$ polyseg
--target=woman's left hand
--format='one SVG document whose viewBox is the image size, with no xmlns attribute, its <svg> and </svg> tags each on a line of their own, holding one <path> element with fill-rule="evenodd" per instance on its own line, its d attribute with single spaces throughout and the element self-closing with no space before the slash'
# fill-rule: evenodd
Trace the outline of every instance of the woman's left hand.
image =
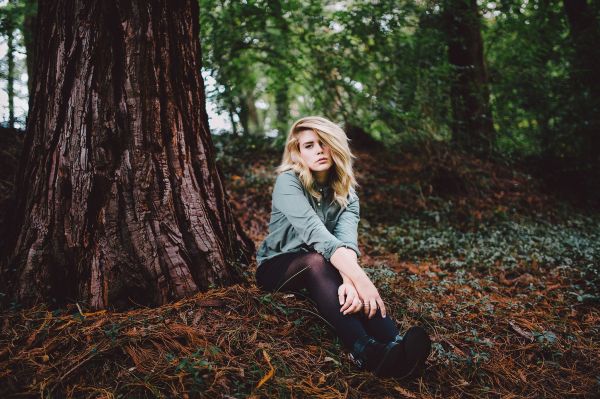
<svg viewBox="0 0 600 399">
<path fill-rule="evenodd" d="M 342 306 L 340 310 L 345 315 L 354 313 L 359 312 L 362 308 L 362 302 L 359 297 L 354 285 L 348 282 L 346 282 L 339 286 L 338 291 L 339 302 Z"/>
</svg>

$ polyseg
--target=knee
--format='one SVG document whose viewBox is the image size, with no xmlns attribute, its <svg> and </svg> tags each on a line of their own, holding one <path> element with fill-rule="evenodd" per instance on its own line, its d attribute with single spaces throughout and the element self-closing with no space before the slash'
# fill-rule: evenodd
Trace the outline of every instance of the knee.
<svg viewBox="0 0 600 399">
<path fill-rule="evenodd" d="M 308 269 L 312 275 L 321 276 L 329 274 L 335 274 L 337 271 L 333 265 L 328 261 L 324 257 L 322 254 L 316 252 L 312 252 L 307 254 L 305 259 Z"/>
</svg>

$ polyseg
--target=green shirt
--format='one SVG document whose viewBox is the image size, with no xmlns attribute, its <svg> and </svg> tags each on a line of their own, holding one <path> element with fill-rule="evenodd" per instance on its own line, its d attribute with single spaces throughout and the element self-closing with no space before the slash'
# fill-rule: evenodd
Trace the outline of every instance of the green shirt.
<svg viewBox="0 0 600 399">
<path fill-rule="evenodd" d="M 322 200 L 318 201 L 306 190 L 294 171 L 289 170 L 277 175 L 272 195 L 272 209 L 268 235 L 261 244 L 257 252 L 257 262 L 259 266 L 265 261 L 283 253 L 304 252 L 315 251 L 322 254 L 328 262 L 336 249 L 342 246 L 352 249 L 360 256 L 357 240 L 357 230 L 359 219 L 359 199 L 353 189 L 348 196 L 349 203 L 345 209 L 341 209 L 340 205 L 333 199 L 333 189 L 328 186 L 314 186 L 322 193 Z"/>
</svg>

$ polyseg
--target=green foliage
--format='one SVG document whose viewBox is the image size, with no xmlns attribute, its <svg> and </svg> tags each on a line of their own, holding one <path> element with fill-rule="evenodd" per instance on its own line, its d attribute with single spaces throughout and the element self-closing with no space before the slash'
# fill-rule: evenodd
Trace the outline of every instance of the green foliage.
<svg viewBox="0 0 600 399">
<path fill-rule="evenodd" d="M 452 117 L 450 89 L 455 73 L 449 64 L 442 9 L 440 3 L 386 0 L 375 2 L 363 0 L 344 3 L 313 0 L 303 2 L 254 0 L 245 2 L 201 0 L 201 35 L 206 70 L 217 80 L 217 90 L 208 94 L 231 119 L 236 132 L 277 135 L 278 144 L 283 141 L 291 120 L 307 114 L 319 114 L 360 128 L 376 139 L 388 144 L 418 145 L 451 140 Z M 595 195 L 594 180 L 598 165 L 597 151 L 592 151 L 600 106 L 589 83 L 598 46 L 589 46 L 600 33 L 597 25 L 600 8 L 588 1 L 589 20 L 596 22 L 583 38 L 576 38 L 563 4 L 555 2 L 483 2 L 479 3 L 483 46 L 498 153 L 509 158 L 533 157 L 542 164 L 541 171 L 552 169 L 561 176 L 582 176 L 581 180 L 565 177 L 558 185 L 574 184 L 588 195 Z M 461 18 L 460 11 L 455 10 L 455 18 Z"/>
<path fill-rule="evenodd" d="M 384 266 L 380 267 L 372 268 L 363 267 L 363 269 L 369 277 L 372 282 L 381 290 L 384 295 L 393 295 L 393 283 L 397 276 L 396 272 Z"/>
<path fill-rule="evenodd" d="M 578 270 L 583 279 L 583 285 L 574 294 L 580 302 L 595 301 L 599 299 L 597 288 L 600 284 L 600 224 L 597 217 L 573 216 L 561 223 L 550 223 L 541 219 L 521 220 L 495 220 L 483 222 L 475 228 L 464 232 L 443 219 L 407 218 L 400 224 L 384 227 L 377 234 L 382 237 L 380 245 L 399 254 L 401 258 L 417 261 L 425 259 L 435 259 L 445 266 L 454 269 L 467 269 L 492 270 L 496 266 L 509 272 L 518 267 L 536 267 L 547 268 L 560 267 Z"/>
<path fill-rule="evenodd" d="M 486 31 L 487 55 L 493 92 L 492 100 L 494 105 L 495 119 L 498 129 L 502 133 L 498 142 L 503 151 L 533 154 L 543 151 L 542 142 L 550 136 L 573 134 L 570 128 L 566 130 L 563 121 L 566 113 L 571 112 L 565 105 L 570 93 L 564 89 L 568 86 L 569 72 L 567 55 L 569 50 L 567 38 L 568 30 L 561 5 L 557 3 L 551 4 L 533 2 L 510 9 L 506 9 L 488 22 L 488 27 Z M 491 12 L 496 9 L 488 5 Z"/>
<path fill-rule="evenodd" d="M 191 378 L 191 383 L 190 385 L 192 393 L 199 393 L 206 385 L 204 378 L 209 371 L 214 367 L 213 363 L 203 358 L 200 348 L 188 356 L 179 357 L 171 353 L 166 353 L 166 359 L 170 362 L 175 365 L 175 371 L 183 373 L 187 375 Z M 212 349 L 217 347 L 211 346 Z"/>
<path fill-rule="evenodd" d="M 37 2 L 12 0 L 2 2 L 0 6 L 0 48 L 6 49 L 0 60 L 0 76 L 2 89 L 10 101 L 2 101 L 0 108 L 0 117 L 3 119 L 0 124 L 12 127 L 9 120 L 12 112 L 14 125 L 24 129 L 27 111 L 22 106 L 27 96 L 26 81 L 23 81 L 22 76 L 27 75 L 27 66 L 23 56 L 26 52 L 25 43 L 32 35 L 26 28 L 24 22 L 26 17 L 31 18 L 37 11 Z M 11 100 L 13 101 L 11 110 Z M 17 102 L 14 100 L 22 100 Z"/>
<path fill-rule="evenodd" d="M 119 335 L 122 327 L 119 323 L 111 323 L 103 327 L 104 334 L 111 339 L 112 342 L 115 342 Z"/>
<path fill-rule="evenodd" d="M 261 134 L 275 128 L 282 137 L 292 117 L 309 114 L 319 114 L 360 127 L 378 139 L 391 142 L 449 138 L 446 122 L 449 113 L 448 84 L 448 70 L 442 34 L 435 26 L 435 17 L 430 10 L 409 1 L 402 2 L 399 8 L 397 1 L 353 2 L 345 7 L 316 0 L 306 2 L 286 1 L 217 2 L 212 0 L 201 0 L 201 31 L 204 65 L 217 82 L 218 91 L 208 93 L 210 99 L 217 102 L 220 110 L 236 116 L 231 118 L 247 130 L 246 102 L 260 100 L 272 105 L 256 117 L 264 123 Z"/>
<path fill-rule="evenodd" d="M 228 1 L 200 0 L 200 37 L 202 42 L 204 67 L 216 81 L 217 91 L 207 93 L 208 98 L 217 104 L 219 110 L 229 114 L 235 130 L 239 124 L 245 134 L 249 133 L 262 135 L 270 129 L 278 129 L 284 131 L 288 121 L 289 106 L 288 99 L 295 94 L 295 86 L 298 82 L 298 60 L 303 58 L 299 51 L 299 29 L 305 27 L 306 20 L 319 15 L 321 8 L 319 1 L 312 1 L 305 5 L 297 1 L 273 1 L 259 0 L 243 2 Z M 267 109 L 256 109 L 256 103 L 259 99 L 276 105 Z"/>
<path fill-rule="evenodd" d="M 600 259 L 600 228 L 597 221 L 586 216 L 557 225 L 538 220 L 518 222 L 514 221 L 497 221 L 493 223 L 484 223 L 474 231 L 463 232 L 449 225 L 433 225 L 418 219 L 407 220 L 400 225 L 389 227 L 386 232 L 389 236 L 392 248 L 404 257 L 413 258 L 430 257 L 445 258 L 450 266 L 467 266 L 490 267 L 499 262 L 506 268 L 513 268 L 520 262 L 530 263 L 535 262 L 542 265 L 555 266 L 561 265 L 591 267 Z"/>
</svg>

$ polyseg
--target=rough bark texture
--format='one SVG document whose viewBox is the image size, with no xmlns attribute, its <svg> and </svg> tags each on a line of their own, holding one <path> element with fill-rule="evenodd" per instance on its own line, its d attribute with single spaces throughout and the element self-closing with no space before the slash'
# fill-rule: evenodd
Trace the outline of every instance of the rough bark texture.
<svg viewBox="0 0 600 399">
<path fill-rule="evenodd" d="M 36 23 L 36 61 L 30 111 L 22 162 L 17 180 L 17 204 L 13 223 L 17 229 L 4 275 L 8 280 L 9 297 L 21 303 L 80 301 L 92 308 L 123 307 L 133 304 L 156 305 L 193 294 L 210 286 L 238 282 L 254 248 L 233 217 L 215 160 L 205 109 L 204 89 L 201 76 L 197 1 L 62 1 L 40 1 Z"/>
<path fill-rule="evenodd" d="M 448 47 L 449 62 L 454 68 L 456 74 L 451 87 L 451 95 L 453 114 L 452 128 L 454 141 L 459 147 L 485 155 L 492 151 L 495 135 L 489 97 L 488 79 L 484 61 L 483 46 L 478 9 L 476 0 L 445 0 L 444 23 Z"/>
</svg>

